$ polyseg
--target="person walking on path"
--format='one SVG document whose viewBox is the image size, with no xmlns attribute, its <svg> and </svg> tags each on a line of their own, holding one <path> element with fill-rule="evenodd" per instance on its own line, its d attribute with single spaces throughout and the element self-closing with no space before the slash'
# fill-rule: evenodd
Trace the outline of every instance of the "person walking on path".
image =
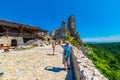
<svg viewBox="0 0 120 80">
<path fill-rule="evenodd" d="M 62 64 L 63 64 L 65 68 L 65 72 L 67 69 L 70 69 L 70 58 L 71 52 L 71 48 L 69 44 L 69 41 L 64 42 L 67 43 L 65 45 L 61 45 L 64 50 L 63 55 Z"/>
<path fill-rule="evenodd" d="M 52 55 L 55 55 L 55 48 L 56 44 L 54 40 L 52 43 L 52 46 L 53 50 Z"/>
</svg>

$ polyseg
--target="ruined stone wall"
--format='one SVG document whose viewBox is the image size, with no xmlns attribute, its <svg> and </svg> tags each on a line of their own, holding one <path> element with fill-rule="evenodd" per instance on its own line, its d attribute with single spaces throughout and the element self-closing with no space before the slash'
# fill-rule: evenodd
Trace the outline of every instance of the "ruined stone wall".
<svg viewBox="0 0 120 80">
<path fill-rule="evenodd" d="M 72 56 L 72 60 L 74 56 L 74 63 L 76 60 L 76 63 L 75 64 L 73 63 L 76 68 L 76 66 L 79 67 L 74 69 L 76 70 L 74 70 L 76 75 L 75 75 L 77 79 L 75 80 L 109 80 L 101 74 L 100 73 L 96 68 L 94 64 L 93 64 L 91 60 L 90 60 L 85 56 L 83 52 L 75 47 L 72 47 L 72 52 L 73 50 Z"/>
<path fill-rule="evenodd" d="M 11 46 L 11 42 L 12 40 L 16 40 L 17 41 L 17 45 L 24 44 L 23 39 L 23 37 L 17 37 L 7 36 L 9 37 L 5 36 L 1 36 L 0 39 L 0 44 L 3 44 L 4 46 L 9 45 Z"/>
<path fill-rule="evenodd" d="M 76 21 L 74 17 L 74 15 L 71 15 L 68 19 L 68 29 L 70 33 L 71 36 L 76 36 Z"/>
<path fill-rule="evenodd" d="M 68 19 L 68 23 L 67 23 L 63 21 L 62 20 L 61 27 L 59 29 L 55 30 L 53 30 L 51 34 L 53 37 L 53 39 L 60 40 L 64 38 L 68 35 L 74 37 L 75 40 L 80 40 L 80 36 L 76 30 L 76 21 L 74 15 L 71 15 Z"/>
</svg>

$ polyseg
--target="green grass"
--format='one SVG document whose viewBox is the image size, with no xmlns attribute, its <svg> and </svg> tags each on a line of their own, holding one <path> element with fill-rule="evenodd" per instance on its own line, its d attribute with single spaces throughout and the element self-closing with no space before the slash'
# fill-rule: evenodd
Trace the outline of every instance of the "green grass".
<svg viewBox="0 0 120 80">
<path fill-rule="evenodd" d="M 102 74 L 108 78 L 110 80 L 120 80 L 120 43 L 110 43 L 108 44 L 93 44 L 85 45 L 86 51 L 86 55 L 87 53 L 88 58 L 92 60 L 96 67 L 100 72 Z M 90 51 L 91 49 L 92 53 L 87 52 Z"/>
</svg>

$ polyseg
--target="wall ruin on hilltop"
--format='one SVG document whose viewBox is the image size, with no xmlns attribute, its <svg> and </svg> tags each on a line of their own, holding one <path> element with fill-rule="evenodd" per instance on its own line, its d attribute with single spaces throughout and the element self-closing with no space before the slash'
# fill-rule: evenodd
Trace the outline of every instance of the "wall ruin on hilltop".
<svg viewBox="0 0 120 80">
<path fill-rule="evenodd" d="M 61 27 L 59 29 L 55 30 L 52 31 L 51 36 L 54 38 L 52 39 L 58 40 L 62 40 L 63 39 L 68 35 L 74 37 L 75 40 L 79 40 L 80 38 L 78 32 L 76 32 L 76 21 L 74 15 L 71 15 L 68 19 L 68 24 L 65 24 L 67 23 L 63 21 L 61 24 Z"/>
</svg>

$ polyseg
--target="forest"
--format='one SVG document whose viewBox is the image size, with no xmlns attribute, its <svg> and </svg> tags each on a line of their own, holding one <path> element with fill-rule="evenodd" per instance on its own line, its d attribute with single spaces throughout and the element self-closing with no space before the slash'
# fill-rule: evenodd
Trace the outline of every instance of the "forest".
<svg viewBox="0 0 120 80">
<path fill-rule="evenodd" d="M 89 59 L 91 59 L 94 64 L 96 67 L 100 72 L 102 74 L 110 80 L 120 80 L 120 42 L 115 42 L 117 43 L 109 43 L 93 44 L 84 44 L 84 46 L 86 50 L 86 55 L 87 55 Z"/>
</svg>

